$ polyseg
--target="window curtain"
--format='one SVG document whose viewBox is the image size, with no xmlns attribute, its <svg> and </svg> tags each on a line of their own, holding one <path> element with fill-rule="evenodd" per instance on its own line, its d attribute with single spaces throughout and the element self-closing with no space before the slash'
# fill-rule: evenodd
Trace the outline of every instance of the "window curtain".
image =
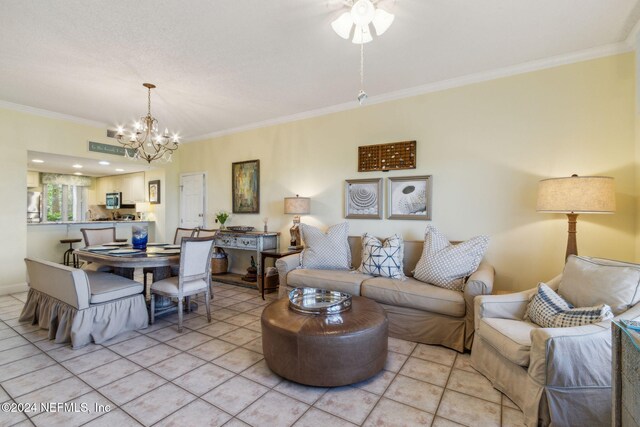
<svg viewBox="0 0 640 427">
<path fill-rule="evenodd" d="M 90 177 L 73 175 L 59 174 L 47 173 L 43 173 L 41 176 L 42 183 L 45 184 L 63 185 L 76 186 L 88 187 L 92 185 L 93 179 Z"/>
</svg>

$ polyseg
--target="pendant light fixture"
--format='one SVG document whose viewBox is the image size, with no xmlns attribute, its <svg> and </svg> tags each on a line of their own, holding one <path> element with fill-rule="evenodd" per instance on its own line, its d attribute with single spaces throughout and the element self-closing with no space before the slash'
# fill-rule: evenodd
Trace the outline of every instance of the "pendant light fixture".
<svg viewBox="0 0 640 427">
<path fill-rule="evenodd" d="M 373 41 L 370 29 L 370 24 L 373 24 L 377 37 L 386 32 L 394 20 L 394 15 L 376 6 L 377 0 L 349 0 L 344 3 L 349 7 L 351 11 L 342 13 L 338 18 L 331 23 L 333 30 L 341 37 L 348 40 L 353 32 L 352 43 L 360 45 L 360 89 L 356 98 L 361 106 L 368 96 L 364 89 L 364 44 Z"/>
<path fill-rule="evenodd" d="M 151 114 L 151 89 L 157 87 L 153 84 L 149 83 L 142 84 L 148 91 L 148 112 L 146 116 L 142 116 L 139 121 L 133 124 L 133 129 L 127 131 L 122 127 L 118 127 L 116 135 L 116 139 L 125 149 L 125 157 L 133 159 L 143 159 L 150 163 L 156 160 L 171 162 L 172 154 L 178 148 L 179 142 L 179 138 L 177 134 L 170 135 L 166 127 L 163 133 L 158 132 L 158 121 Z"/>
</svg>

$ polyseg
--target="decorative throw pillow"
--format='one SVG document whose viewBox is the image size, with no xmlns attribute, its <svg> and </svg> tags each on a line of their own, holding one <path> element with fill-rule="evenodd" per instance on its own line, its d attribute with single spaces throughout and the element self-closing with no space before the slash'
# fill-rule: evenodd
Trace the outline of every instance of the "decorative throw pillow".
<svg viewBox="0 0 640 427">
<path fill-rule="evenodd" d="M 301 237 L 305 244 L 305 247 L 301 254 L 301 268 L 308 269 L 323 269 L 346 270 L 351 269 L 351 253 L 348 241 L 348 224 L 347 222 L 330 226 L 325 233 L 318 228 L 302 223 L 300 225 Z"/>
<path fill-rule="evenodd" d="M 404 243 L 402 237 L 396 234 L 388 238 L 382 242 L 375 237 L 365 233 L 362 237 L 362 262 L 358 270 L 359 272 L 372 275 L 404 280 L 405 276 L 403 272 L 403 257 Z"/>
<path fill-rule="evenodd" d="M 580 326 L 588 324 L 597 323 L 606 320 L 612 319 L 614 316 L 609 306 L 605 304 L 600 304 L 602 305 L 582 308 L 574 308 L 558 314 L 555 318 L 554 323 L 554 327 L 567 327 Z"/>
<path fill-rule="evenodd" d="M 464 278 L 477 270 L 487 248 L 489 241 L 488 236 L 479 236 L 458 244 L 452 245 L 447 238 L 432 225 L 428 225 L 425 232 L 425 240 L 422 254 L 413 273 L 413 277 L 417 280 L 445 288 L 460 291 L 464 288 Z"/>
<path fill-rule="evenodd" d="M 580 326 L 599 322 L 613 318 L 613 314 L 610 307 L 605 304 L 589 307 L 575 308 L 545 284 L 540 282 L 537 292 L 528 304 L 525 320 L 529 320 L 544 328 L 554 328 Z"/>
<path fill-rule="evenodd" d="M 530 320 L 534 323 L 542 327 L 555 327 L 555 319 L 558 314 L 574 308 L 569 304 L 546 284 L 541 282 L 538 285 L 537 293 L 533 297 L 529 303 L 526 311 L 525 320 Z"/>
</svg>

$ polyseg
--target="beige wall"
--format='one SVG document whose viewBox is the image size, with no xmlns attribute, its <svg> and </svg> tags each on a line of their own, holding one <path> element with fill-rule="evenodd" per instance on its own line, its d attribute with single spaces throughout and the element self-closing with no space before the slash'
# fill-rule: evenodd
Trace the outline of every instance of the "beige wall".
<svg viewBox="0 0 640 427">
<path fill-rule="evenodd" d="M 433 222 L 452 240 L 466 239 L 479 234 L 491 235 L 491 244 L 487 256 L 497 269 L 497 289 L 516 290 L 528 288 L 561 272 L 566 244 L 566 216 L 535 213 L 537 182 L 543 178 L 571 175 L 610 175 L 616 178 L 618 211 L 614 216 L 581 215 L 578 226 L 578 243 L 581 254 L 627 260 L 636 260 L 636 156 L 634 102 L 634 54 L 623 54 L 390 102 L 184 145 L 181 149 L 180 173 L 206 171 L 208 175 L 208 212 L 231 208 L 231 162 L 261 159 L 261 212 L 257 215 L 235 215 L 230 224 L 261 226 L 263 217 L 268 217 L 270 229 L 282 232 L 281 246 L 286 246 L 291 217 L 283 214 L 283 198 L 297 193 L 312 198 L 312 213 L 302 221 L 323 227 L 343 220 L 343 184 L 345 179 L 433 174 Z M 418 169 L 386 173 L 357 173 L 357 146 L 416 139 Z M 381 237 L 400 232 L 406 239 L 421 239 L 425 228 L 425 221 L 381 220 L 349 220 L 352 235 L 371 232 Z"/>
<path fill-rule="evenodd" d="M 58 119 L 49 118 L 0 108 L 0 147 L 2 154 L 0 158 L 0 193 L 2 201 L 0 212 L 0 231 L 4 244 L 0 245 L 0 295 L 6 293 L 24 289 L 25 271 L 23 259 L 27 254 L 27 227 L 25 218 L 26 192 L 27 150 L 99 159 L 103 157 L 88 151 L 88 140 L 112 144 L 114 140 L 106 138 L 105 129 Z M 156 235 L 164 233 L 164 226 L 174 230 L 177 223 L 177 214 L 171 213 L 166 214 L 162 211 L 159 215 L 163 223 L 155 226 Z M 177 165 L 173 164 L 168 167 L 166 174 L 170 185 L 176 186 Z M 169 191 L 169 198 L 177 199 L 177 189 Z M 161 205 L 155 211 L 163 210 L 166 205 Z M 160 171 L 153 173 L 162 174 L 166 172 Z"/>
</svg>

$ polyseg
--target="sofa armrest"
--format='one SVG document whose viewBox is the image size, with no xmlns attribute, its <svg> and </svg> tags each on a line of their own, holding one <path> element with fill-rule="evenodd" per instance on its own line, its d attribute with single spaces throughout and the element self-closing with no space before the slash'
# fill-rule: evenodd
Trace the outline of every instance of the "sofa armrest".
<svg viewBox="0 0 640 427">
<path fill-rule="evenodd" d="M 531 296 L 535 293 L 536 289 L 535 288 L 516 293 L 500 295 L 482 295 L 475 298 L 475 305 L 474 309 L 475 319 L 475 324 L 476 330 L 479 326 L 481 318 L 499 318 L 517 320 L 522 320 L 526 311 L 526 308 Z"/>
<path fill-rule="evenodd" d="M 485 261 L 482 261 L 475 272 L 470 276 L 464 286 L 463 293 L 465 304 L 465 347 L 471 349 L 473 338 L 475 317 L 474 312 L 474 298 L 477 296 L 491 294 L 493 286 L 495 271 L 492 265 Z"/>
<path fill-rule="evenodd" d="M 287 274 L 291 271 L 297 269 L 300 265 L 300 254 L 294 254 L 284 257 L 280 258 L 276 260 L 275 265 L 278 271 L 279 279 L 279 297 L 285 296 L 287 291 Z"/>
<path fill-rule="evenodd" d="M 559 328 L 539 328 L 531 330 L 531 338 L 532 342 L 530 355 L 529 376 L 539 384 L 554 387 L 609 387 L 611 383 L 611 343 L 610 320 L 599 323 L 575 327 Z"/>
</svg>

